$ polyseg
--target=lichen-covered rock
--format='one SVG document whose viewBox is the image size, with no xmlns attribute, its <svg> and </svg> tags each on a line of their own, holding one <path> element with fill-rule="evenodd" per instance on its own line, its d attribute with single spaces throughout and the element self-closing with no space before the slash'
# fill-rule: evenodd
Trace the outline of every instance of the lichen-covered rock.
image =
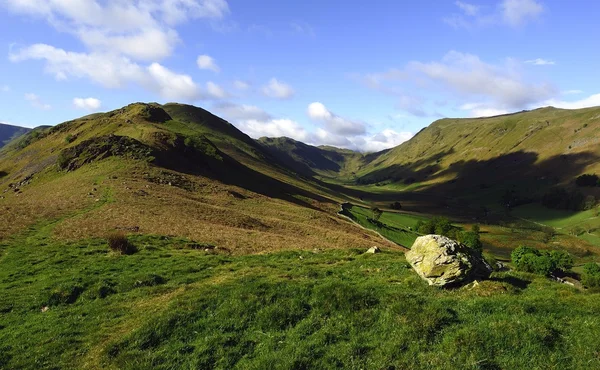
<svg viewBox="0 0 600 370">
<path fill-rule="evenodd" d="M 488 277 L 492 270 L 488 263 L 484 260 L 480 252 L 459 243 L 444 236 L 436 235 L 425 235 L 417 238 L 412 247 L 406 254 L 406 259 L 420 276 L 431 285 L 442 287 L 450 285 L 456 285 L 474 280 Z"/>
</svg>

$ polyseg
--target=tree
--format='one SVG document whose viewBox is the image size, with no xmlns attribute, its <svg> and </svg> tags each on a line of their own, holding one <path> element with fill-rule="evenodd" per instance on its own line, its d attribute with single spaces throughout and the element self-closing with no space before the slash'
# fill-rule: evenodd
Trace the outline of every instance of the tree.
<svg viewBox="0 0 600 370">
<path fill-rule="evenodd" d="M 473 249 L 481 251 L 483 249 L 483 245 L 481 241 L 480 242 L 480 238 L 479 234 L 473 231 L 467 231 L 459 234 L 459 241 L 465 245 Z"/>
<path fill-rule="evenodd" d="M 565 272 L 571 269 L 573 265 L 573 257 L 568 253 L 564 251 L 542 251 L 532 248 L 524 246 L 520 246 L 511 253 L 511 260 L 517 270 L 544 275 L 549 275 L 560 271 Z"/>
<path fill-rule="evenodd" d="M 477 224 L 473 224 L 471 228 L 472 232 L 477 233 L 475 234 L 480 234 L 480 226 Z"/>
<path fill-rule="evenodd" d="M 381 216 L 383 212 L 378 208 L 376 207 L 374 207 L 371 209 L 372 213 L 372 218 L 373 220 L 378 221 Z"/>
<path fill-rule="evenodd" d="M 600 287 L 600 267 L 597 263 L 591 262 L 584 265 L 584 271 L 582 275 L 581 281 L 584 286 L 588 288 L 595 288 Z"/>
</svg>

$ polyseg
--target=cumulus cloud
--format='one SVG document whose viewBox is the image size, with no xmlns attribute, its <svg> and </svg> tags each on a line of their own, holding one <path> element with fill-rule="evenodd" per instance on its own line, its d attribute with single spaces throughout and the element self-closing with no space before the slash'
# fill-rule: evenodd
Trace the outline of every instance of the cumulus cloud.
<svg viewBox="0 0 600 370">
<path fill-rule="evenodd" d="M 157 63 L 152 63 L 147 69 L 150 80 L 146 82 L 150 87 L 158 92 L 163 97 L 169 99 L 182 99 L 192 101 L 201 98 L 199 88 L 189 75 L 182 74 L 178 74 Z"/>
<path fill-rule="evenodd" d="M 272 78 L 262 89 L 262 93 L 267 96 L 272 98 L 281 99 L 288 99 L 294 96 L 295 92 L 293 88 L 289 85 L 283 82 L 278 81 L 276 78 Z"/>
<path fill-rule="evenodd" d="M 29 93 L 25 94 L 25 100 L 27 100 L 31 105 L 33 107 L 37 109 L 44 110 L 49 110 L 52 108 L 51 105 L 42 102 L 40 97 L 33 93 Z"/>
<path fill-rule="evenodd" d="M 201 55 L 197 57 L 197 62 L 198 68 L 199 68 L 203 70 L 210 70 L 217 73 L 220 72 L 220 68 L 216 63 L 216 62 L 211 56 L 205 55 Z"/>
<path fill-rule="evenodd" d="M 395 147 L 399 145 L 408 140 L 414 136 L 411 132 L 397 132 L 391 129 L 386 129 L 381 132 L 377 134 L 370 136 L 365 137 L 363 142 L 359 146 L 361 151 L 370 152 L 376 152 Z"/>
<path fill-rule="evenodd" d="M 308 105 L 307 113 L 310 118 L 316 121 L 323 123 L 328 132 L 338 135 L 354 136 L 364 134 L 366 133 L 366 127 L 365 123 L 346 119 L 335 114 L 330 111 L 320 102 L 315 102 Z"/>
<path fill-rule="evenodd" d="M 490 117 L 509 113 L 509 111 L 504 109 L 498 109 L 488 105 L 484 103 L 467 103 L 460 107 L 461 110 L 468 111 L 468 115 L 471 117 Z"/>
<path fill-rule="evenodd" d="M 595 94 L 580 100 L 572 101 L 566 101 L 554 99 L 551 99 L 544 102 L 546 106 L 553 106 L 557 108 L 570 109 L 576 109 L 592 107 L 600 106 L 600 92 L 599 94 Z"/>
<path fill-rule="evenodd" d="M 238 122 L 237 124 L 238 128 L 253 138 L 258 138 L 263 136 L 274 137 L 281 137 L 283 136 L 293 138 L 300 141 L 307 141 L 309 134 L 300 124 L 290 119 L 271 119 L 263 121 L 252 119 Z"/>
<path fill-rule="evenodd" d="M 76 108 L 90 111 L 94 111 L 98 110 L 101 106 L 101 102 L 98 98 L 74 98 L 73 100 L 73 104 Z"/>
<path fill-rule="evenodd" d="M 217 99 L 223 99 L 227 97 L 228 97 L 228 93 L 220 86 L 217 84 L 213 82 L 209 81 L 206 85 L 207 94 L 210 98 Z"/>
<path fill-rule="evenodd" d="M 120 88 L 131 84 L 135 84 L 154 92 L 167 99 L 193 101 L 200 99 L 221 99 L 228 95 L 221 87 L 211 82 L 207 83 L 207 91 L 205 92 L 194 82 L 191 76 L 175 72 L 158 63 L 153 63 L 147 66 L 140 65 L 123 56 L 105 54 L 69 52 L 46 44 L 36 44 L 11 53 L 9 57 L 11 61 L 16 62 L 28 60 L 45 60 L 45 71 L 53 76 L 58 80 L 73 78 L 86 78 L 104 87 L 111 88 Z"/>
<path fill-rule="evenodd" d="M 540 58 L 536 58 L 538 59 L 528 60 L 524 62 L 527 64 L 535 65 L 538 66 L 553 65 L 557 64 L 553 61 Z"/>
<path fill-rule="evenodd" d="M 88 1 L 42 0 L 4 0 L 4 4 L 10 11 L 42 18 L 59 30 L 72 33 L 94 52 L 105 52 L 122 54 L 131 58 L 147 61 L 155 61 L 171 55 L 174 47 L 180 40 L 174 26 L 192 19 L 204 18 L 220 19 L 230 11 L 226 0 L 148 0 L 131 2 L 118 0 L 99 1 L 93 0 Z"/>
</svg>

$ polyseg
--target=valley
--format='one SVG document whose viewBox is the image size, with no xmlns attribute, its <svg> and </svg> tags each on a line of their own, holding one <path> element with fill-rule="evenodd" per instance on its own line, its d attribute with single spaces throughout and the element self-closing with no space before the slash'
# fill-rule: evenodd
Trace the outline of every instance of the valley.
<svg viewBox="0 0 600 370">
<path fill-rule="evenodd" d="M 567 111 L 551 108 L 481 119 L 444 119 L 433 123 L 410 140 L 393 149 L 372 153 L 308 145 L 290 138 L 250 138 L 227 121 L 199 107 L 180 104 L 135 103 L 110 112 L 89 115 L 51 127 L 38 128 L 12 140 L 0 150 L 0 282 L 0 368 L 81 368 L 85 369 L 192 368 L 445 368 L 467 364 L 472 368 L 580 368 L 599 362 L 596 329 L 597 289 L 579 283 L 587 265 L 600 261 L 599 187 L 577 185 L 579 176 L 599 172 L 600 107 Z M 458 239 L 475 228 L 486 260 L 503 264 L 485 280 L 454 289 L 431 288 L 414 273 L 403 255 L 422 234 L 418 226 L 431 220 L 446 221 Z M 574 260 L 568 277 L 578 285 L 561 284 L 546 276 L 513 268 L 510 254 L 521 245 L 544 251 L 567 251 Z M 133 246 L 130 254 L 110 248 L 110 237 L 121 237 Z M 375 245 L 382 253 L 364 253 Z"/>
</svg>

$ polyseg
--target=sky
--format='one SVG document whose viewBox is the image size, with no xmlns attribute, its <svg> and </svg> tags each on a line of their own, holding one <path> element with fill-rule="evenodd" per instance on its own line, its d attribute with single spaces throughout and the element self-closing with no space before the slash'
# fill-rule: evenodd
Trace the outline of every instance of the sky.
<svg viewBox="0 0 600 370">
<path fill-rule="evenodd" d="M 30 127 L 52 125 L 95 112 L 110 111 L 134 102 L 176 102 L 196 105 L 221 116 L 252 137 L 286 136 L 315 145 L 330 145 L 364 151 L 378 151 L 398 145 L 432 122 L 443 117 L 480 117 L 548 106 L 570 109 L 600 105 L 600 51 L 598 45 L 600 2 L 555 0 L 474 0 L 470 1 L 312 0 L 297 1 L 261 0 L 0 0 L 0 59 L 0 122 Z"/>
</svg>

